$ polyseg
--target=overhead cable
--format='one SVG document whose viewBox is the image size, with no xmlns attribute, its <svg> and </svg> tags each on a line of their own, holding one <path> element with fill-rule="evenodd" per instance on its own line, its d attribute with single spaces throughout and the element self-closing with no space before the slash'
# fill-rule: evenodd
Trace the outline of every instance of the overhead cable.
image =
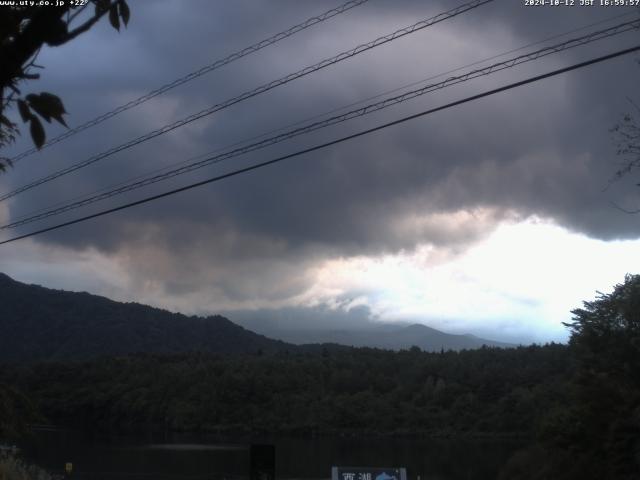
<svg viewBox="0 0 640 480">
<path fill-rule="evenodd" d="M 378 38 L 370 42 L 361 45 L 281 78 L 265 84 L 232 98 L 153 131 L 58 171 L 36 180 L 0 196 L 1 202 L 18 194 L 95 163 L 116 153 L 152 139 L 195 121 L 248 99 L 342 61 L 372 49 L 456 16 L 495 0 L 474 0 L 455 8 Z"/>
<path fill-rule="evenodd" d="M 155 175 L 73 202 L 0 226 L 0 229 L 14 228 L 72 210 L 171 178 L 188 173 L 212 164 L 217 163 L 282 142 L 286 140 L 378 111 L 435 91 L 480 77 L 485 76 L 556 53 L 574 48 L 640 28 L 640 20 L 634 20 L 601 30 L 551 46 L 547 47 L 457 76 L 448 78 L 441 82 L 427 85 L 420 88 L 325 119 L 218 155 L 213 156 Z"/>
<path fill-rule="evenodd" d="M 185 165 L 231 148 L 263 138 L 309 122 L 385 96 L 422 84 L 427 81 L 455 73 L 474 66 L 479 65 L 534 46 L 541 45 L 548 42 L 620 18 L 636 14 L 636 12 L 626 12 L 558 34 L 488 57 L 409 83 L 350 103 L 276 128 L 250 137 L 235 141 L 229 144 L 184 160 L 170 164 L 164 166 L 109 185 L 62 201 L 57 202 L 44 208 L 35 209 L 24 213 L 16 217 L 13 221 L 18 221 L 66 204 L 93 196 L 99 193 L 108 191 L 136 180 L 146 178 L 160 172 L 164 172 L 181 165 Z"/>
<path fill-rule="evenodd" d="M 101 123 L 123 112 L 140 105 L 157 96 L 219 68 L 292 36 L 308 28 L 365 3 L 370 0 L 350 0 L 340 6 L 327 11 L 319 15 L 310 18 L 303 22 L 243 49 L 233 53 L 208 65 L 202 67 L 173 81 L 153 90 L 142 96 L 118 107 L 82 124 L 70 129 L 46 142 L 40 149 L 34 147 L 23 152 L 10 159 L 13 164 L 30 155 Z"/>
<path fill-rule="evenodd" d="M 418 113 L 346 136 L 289 154 L 213 177 L 178 188 L 85 216 L 1 241 L 0 245 L 9 243 L 66 227 L 139 205 L 151 202 L 156 200 L 239 175 L 322 149 L 354 139 L 365 135 L 446 109 L 486 97 L 561 74 L 635 52 L 640 51 L 640 45 L 617 51 L 613 53 L 582 62 L 494 89 Z"/>
</svg>

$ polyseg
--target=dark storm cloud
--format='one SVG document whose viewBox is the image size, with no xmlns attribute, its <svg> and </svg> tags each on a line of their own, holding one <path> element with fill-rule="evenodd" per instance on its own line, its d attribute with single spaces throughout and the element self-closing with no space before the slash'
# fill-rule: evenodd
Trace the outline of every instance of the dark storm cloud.
<svg viewBox="0 0 640 480">
<path fill-rule="evenodd" d="M 71 248 L 93 248 L 125 258 L 135 276 L 161 278 L 168 293 L 179 293 L 206 286 L 230 299 L 255 298 L 277 299 L 293 295 L 313 282 L 304 270 L 327 257 L 399 252 L 429 242 L 447 249 L 467 245 L 484 236 L 503 217 L 539 215 L 599 239 L 638 238 L 640 226 L 609 203 L 626 203 L 637 191 L 623 183 L 602 191 L 613 171 L 614 146 L 608 130 L 629 106 L 624 95 L 634 95 L 640 69 L 628 57 L 463 106 L 283 164 L 40 237 L 39 242 Z M 526 8 L 519 2 L 497 2 L 248 101 L 16 198 L 10 205 L 15 215 L 152 170 L 389 89 L 622 12 L 593 8 Z M 196 2 L 159 1 L 133 4 L 130 28 L 118 34 L 104 22 L 78 42 L 43 54 L 44 80 L 34 90 L 48 89 L 63 96 L 73 125 L 329 7 L 315 2 Z M 180 88 L 85 133 L 26 160 L 0 181 L 4 191 L 208 106 L 358 44 L 451 7 L 451 2 L 374 2 Z M 263 160 L 474 93 L 634 43 L 638 34 L 627 34 L 602 46 L 594 45 L 429 96 L 414 103 L 232 161 L 171 183 L 175 186 L 257 160 Z M 429 216 L 480 208 L 490 211 L 491 221 L 454 228 L 434 223 Z M 144 192 L 158 192 L 169 188 L 165 183 Z M 109 205 L 140 197 L 139 192 Z"/>
</svg>

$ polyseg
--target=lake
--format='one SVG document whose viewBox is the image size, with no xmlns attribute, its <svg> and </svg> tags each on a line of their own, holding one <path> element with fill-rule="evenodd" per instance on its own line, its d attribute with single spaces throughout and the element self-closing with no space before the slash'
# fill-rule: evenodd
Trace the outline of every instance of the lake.
<svg viewBox="0 0 640 480">
<path fill-rule="evenodd" d="M 73 462 L 73 478 L 104 480 L 173 480 L 224 479 L 247 478 L 249 474 L 249 444 L 254 443 L 266 443 L 276 445 L 276 479 L 313 479 L 330 478 L 331 466 L 406 467 L 408 480 L 449 480 L 495 480 L 502 467 L 514 452 L 522 446 L 519 442 L 500 440 L 469 440 L 397 438 L 310 437 L 254 437 L 250 438 L 189 435 L 173 435 L 160 439 L 153 437 L 100 437 L 90 438 L 71 431 L 37 431 L 35 442 L 24 450 L 25 458 L 54 473 L 62 473 L 66 462 Z"/>
</svg>

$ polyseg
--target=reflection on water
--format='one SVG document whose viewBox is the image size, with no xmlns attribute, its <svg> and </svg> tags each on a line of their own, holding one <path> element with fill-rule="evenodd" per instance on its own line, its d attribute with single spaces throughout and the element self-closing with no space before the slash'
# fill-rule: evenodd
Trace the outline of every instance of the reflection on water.
<svg viewBox="0 0 640 480">
<path fill-rule="evenodd" d="M 62 473 L 65 462 L 73 462 L 75 479 L 116 480 L 120 479 L 133 480 L 155 478 L 159 480 L 245 478 L 249 476 L 249 444 L 254 443 L 273 443 L 276 447 L 276 477 L 282 479 L 317 479 L 330 477 L 331 466 L 407 467 L 408 480 L 415 480 L 419 474 L 421 480 L 495 480 L 501 468 L 521 444 L 513 441 L 387 438 L 321 437 L 314 438 L 264 437 L 241 438 L 186 435 L 174 435 L 165 439 L 150 437 L 111 437 L 89 438 L 70 431 L 38 431 L 35 443 L 25 449 L 25 457 L 52 472 Z"/>
<path fill-rule="evenodd" d="M 134 448 L 150 449 L 171 450 L 191 451 L 208 450 L 221 450 L 225 451 L 232 450 L 245 450 L 247 446 L 241 445 L 209 444 L 193 444 L 187 443 L 183 444 L 169 443 L 164 444 L 157 444 L 145 445 L 137 447 L 131 447 Z"/>
</svg>

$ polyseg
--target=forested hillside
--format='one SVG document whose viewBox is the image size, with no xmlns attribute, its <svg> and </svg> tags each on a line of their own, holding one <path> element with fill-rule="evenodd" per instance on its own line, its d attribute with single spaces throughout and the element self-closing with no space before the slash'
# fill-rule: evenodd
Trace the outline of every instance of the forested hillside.
<svg viewBox="0 0 640 480">
<path fill-rule="evenodd" d="M 353 328 L 347 325 L 342 329 L 320 328 L 280 328 L 252 312 L 248 314 L 242 312 L 231 317 L 234 322 L 250 330 L 272 338 L 295 344 L 327 343 L 358 347 L 365 347 L 396 350 L 406 349 L 416 346 L 426 351 L 474 349 L 484 346 L 506 348 L 512 348 L 516 345 L 478 337 L 468 334 L 449 334 L 423 324 L 388 323 L 377 321 L 369 321 Z M 317 326 L 322 327 L 321 318 Z"/>
<path fill-rule="evenodd" d="M 441 435 L 470 432 L 480 434 L 530 434 L 539 417 L 566 402 L 566 384 L 572 364 L 565 345 L 549 345 L 505 350 L 488 348 L 465 352 L 426 353 L 415 349 L 398 353 L 372 349 L 355 349 L 346 353 L 257 355 L 232 358 L 202 354 L 163 356 L 145 354 L 116 359 L 104 359 L 83 363 L 52 363 L 2 369 L 0 379 L 17 387 L 28 395 L 52 422 L 89 428 L 146 429 L 201 431 L 236 430 L 240 431 L 345 432 L 386 434 L 403 433 L 425 433 Z"/>
<path fill-rule="evenodd" d="M 30 411 L 50 422 L 89 430 L 158 431 L 333 433 L 361 435 L 506 435 L 524 438 L 531 443 L 506 466 L 504 479 L 640 479 L 640 302 L 640 275 L 628 276 L 624 284 L 573 311 L 570 344 L 439 352 L 422 352 L 418 347 L 398 352 L 365 348 L 355 349 L 287 350 L 230 356 L 210 353 L 166 354 L 141 354 L 62 363 L 0 364 L 0 414 L 26 418 L 19 406 L 28 402 Z M 16 422 L 0 423 L 0 437 L 15 429 Z"/>
<path fill-rule="evenodd" d="M 95 295 L 47 289 L 39 286 L 20 283 L 0 273 L 0 362 L 23 362 L 27 361 L 85 359 L 106 355 L 122 355 L 139 352 L 170 353 L 193 351 L 224 353 L 239 353 L 272 352 L 296 347 L 250 332 L 221 316 L 205 317 L 190 317 L 135 303 L 120 303 Z"/>
</svg>

